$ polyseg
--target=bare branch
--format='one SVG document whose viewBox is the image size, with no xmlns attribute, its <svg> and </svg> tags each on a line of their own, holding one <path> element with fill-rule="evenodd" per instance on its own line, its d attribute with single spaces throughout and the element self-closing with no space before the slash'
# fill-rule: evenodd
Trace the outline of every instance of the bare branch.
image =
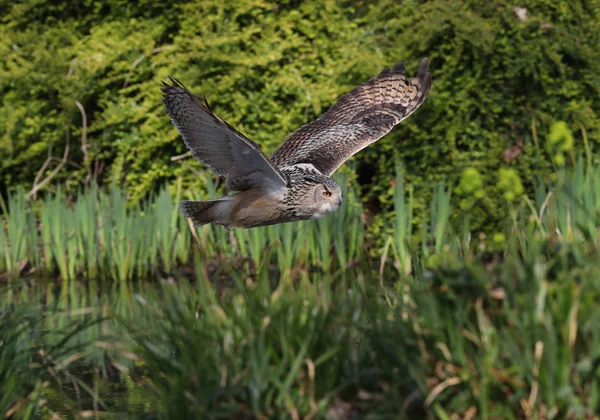
<svg viewBox="0 0 600 420">
<path fill-rule="evenodd" d="M 79 110 L 81 114 L 82 120 L 81 148 L 84 156 L 84 164 L 86 168 L 87 175 L 84 182 L 87 184 L 91 177 L 91 170 L 90 163 L 88 157 L 88 150 L 89 144 L 88 146 L 87 129 L 87 115 L 85 110 L 83 106 L 80 102 L 76 100 L 75 103 Z"/>
<path fill-rule="evenodd" d="M 76 63 L 77 59 L 78 58 L 73 58 L 71 62 L 67 73 L 66 76 L 67 79 L 71 77 L 73 73 L 74 69 L 74 64 Z"/>
<path fill-rule="evenodd" d="M 175 161 L 183 159 L 188 157 L 191 156 L 191 151 L 189 151 L 185 153 L 180 155 L 174 156 L 173 155 L 170 159 L 171 161 Z"/>
<path fill-rule="evenodd" d="M 42 166 L 37 173 L 35 178 L 34 179 L 33 185 L 37 185 L 41 176 L 48 167 L 49 165 L 54 159 L 52 156 L 52 145 L 50 145 L 48 149 L 48 156 L 46 160 Z M 34 193 L 34 197 L 35 199 L 35 195 Z"/>
<path fill-rule="evenodd" d="M 71 166 L 78 169 L 83 169 L 83 167 L 79 164 L 69 159 L 66 163 Z M 61 160 L 60 158 L 56 157 L 52 157 L 52 161 L 60 162 Z"/>
<path fill-rule="evenodd" d="M 67 139 L 65 148 L 62 160 L 52 172 L 47 176 L 44 179 L 41 183 L 37 183 L 35 180 L 33 185 L 31 190 L 25 195 L 25 199 L 28 200 L 33 196 L 49 182 L 62 168 L 66 164 L 69 151 L 69 131 L 67 131 Z M 48 158 L 51 160 L 51 157 Z"/>
<path fill-rule="evenodd" d="M 99 161 L 96 157 L 95 162 L 94 175 L 94 179 L 97 183 L 98 178 L 101 174 L 105 166 L 105 161 Z"/>
</svg>

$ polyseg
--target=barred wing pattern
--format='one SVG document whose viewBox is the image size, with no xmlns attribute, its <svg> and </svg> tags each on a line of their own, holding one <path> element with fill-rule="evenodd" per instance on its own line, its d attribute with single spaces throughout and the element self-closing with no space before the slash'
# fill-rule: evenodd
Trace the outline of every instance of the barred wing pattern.
<svg viewBox="0 0 600 420">
<path fill-rule="evenodd" d="M 271 161 L 279 168 L 300 163 L 311 163 L 325 175 L 331 175 L 348 159 L 356 153 L 387 134 L 397 124 L 409 116 L 421 105 L 428 95 L 432 80 L 428 64 L 428 59 L 424 57 L 419 66 L 416 77 L 407 82 L 403 63 L 398 63 L 391 68 L 386 68 L 377 76 L 345 94 L 318 119 L 301 127 L 290 135 L 271 157 Z"/>
<path fill-rule="evenodd" d="M 286 187 L 287 181 L 281 173 L 269 160 L 263 153 L 258 145 L 237 131 L 223 120 L 213 113 L 204 97 L 202 102 L 196 97 L 176 79 L 171 79 L 171 86 L 163 82 L 163 102 L 172 121 L 182 136 L 186 145 L 194 157 L 212 170 L 218 175 L 226 177 L 228 187 L 233 190 L 242 191 L 256 187 L 260 187 L 267 191 L 275 190 Z"/>
</svg>

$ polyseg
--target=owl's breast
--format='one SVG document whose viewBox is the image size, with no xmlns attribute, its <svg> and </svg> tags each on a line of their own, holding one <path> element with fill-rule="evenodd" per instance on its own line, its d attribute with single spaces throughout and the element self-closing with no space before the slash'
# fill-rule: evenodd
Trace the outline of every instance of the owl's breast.
<svg viewBox="0 0 600 420">
<path fill-rule="evenodd" d="M 244 228 L 268 225 L 283 222 L 285 218 L 280 197 L 272 195 L 266 194 L 260 189 L 252 189 L 236 194 L 236 201 L 232 208 L 229 219 L 229 225 L 233 227 L 244 227 Z"/>
</svg>

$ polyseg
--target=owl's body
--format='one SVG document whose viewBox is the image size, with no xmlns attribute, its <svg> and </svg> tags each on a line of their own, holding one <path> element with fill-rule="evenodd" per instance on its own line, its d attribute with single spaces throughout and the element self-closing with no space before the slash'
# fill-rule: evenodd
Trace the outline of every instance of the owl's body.
<svg viewBox="0 0 600 420">
<path fill-rule="evenodd" d="M 282 168 L 281 171 L 288 181 L 286 188 L 267 192 L 260 188 L 253 188 L 215 200 L 205 201 L 189 201 L 185 200 L 180 203 L 181 211 L 197 225 L 213 222 L 231 228 L 248 228 L 260 226 L 319 218 L 330 212 L 337 210 L 342 200 L 342 195 L 340 187 L 332 178 L 323 176 L 312 164 L 298 164 Z M 329 192 L 332 196 L 324 197 L 322 192 Z"/>
<path fill-rule="evenodd" d="M 177 81 L 163 87 L 163 101 L 172 120 L 194 157 L 210 168 L 218 175 L 225 177 L 228 188 L 238 193 L 211 201 L 181 201 L 180 211 L 197 226 L 213 222 L 227 227 L 246 228 L 318 218 L 338 209 L 342 200 L 341 188 L 330 176 L 345 160 L 386 134 L 398 123 L 414 112 L 426 98 L 431 84 L 431 76 L 428 70 L 428 61 L 424 58 L 419 67 L 416 77 L 407 82 L 402 62 L 390 69 L 386 68 L 377 76 L 340 97 L 337 103 L 318 119 L 298 129 L 288 137 L 269 159 L 262 152 L 258 146 L 213 113 L 205 99 L 201 102 Z"/>
</svg>

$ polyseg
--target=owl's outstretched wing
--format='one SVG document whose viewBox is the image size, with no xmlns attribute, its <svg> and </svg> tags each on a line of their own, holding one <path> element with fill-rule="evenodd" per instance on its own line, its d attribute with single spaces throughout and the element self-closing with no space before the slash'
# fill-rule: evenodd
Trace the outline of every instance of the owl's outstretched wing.
<svg viewBox="0 0 600 420">
<path fill-rule="evenodd" d="M 258 145 L 237 131 L 223 120 L 213 113 L 204 97 L 202 101 L 196 97 L 177 80 L 171 79 L 172 85 L 164 83 L 162 88 L 163 96 L 162 100 L 173 123 L 182 136 L 186 145 L 194 157 L 212 170 L 218 175 L 226 177 L 228 188 L 240 191 L 255 187 L 260 187 L 266 190 L 275 190 L 286 186 L 287 180 L 263 153 Z"/>
<path fill-rule="evenodd" d="M 428 59 L 424 58 L 421 62 L 416 77 L 409 81 L 406 80 L 404 63 L 399 62 L 391 69 L 385 68 L 380 74 L 345 94 L 318 119 L 294 131 L 281 145 L 271 157 L 271 161 L 279 167 L 302 163 L 311 163 L 324 174 L 330 175 L 349 158 L 356 153 L 385 135 L 397 124 L 413 113 L 423 102 L 427 96 L 433 79 L 429 72 Z"/>
</svg>

